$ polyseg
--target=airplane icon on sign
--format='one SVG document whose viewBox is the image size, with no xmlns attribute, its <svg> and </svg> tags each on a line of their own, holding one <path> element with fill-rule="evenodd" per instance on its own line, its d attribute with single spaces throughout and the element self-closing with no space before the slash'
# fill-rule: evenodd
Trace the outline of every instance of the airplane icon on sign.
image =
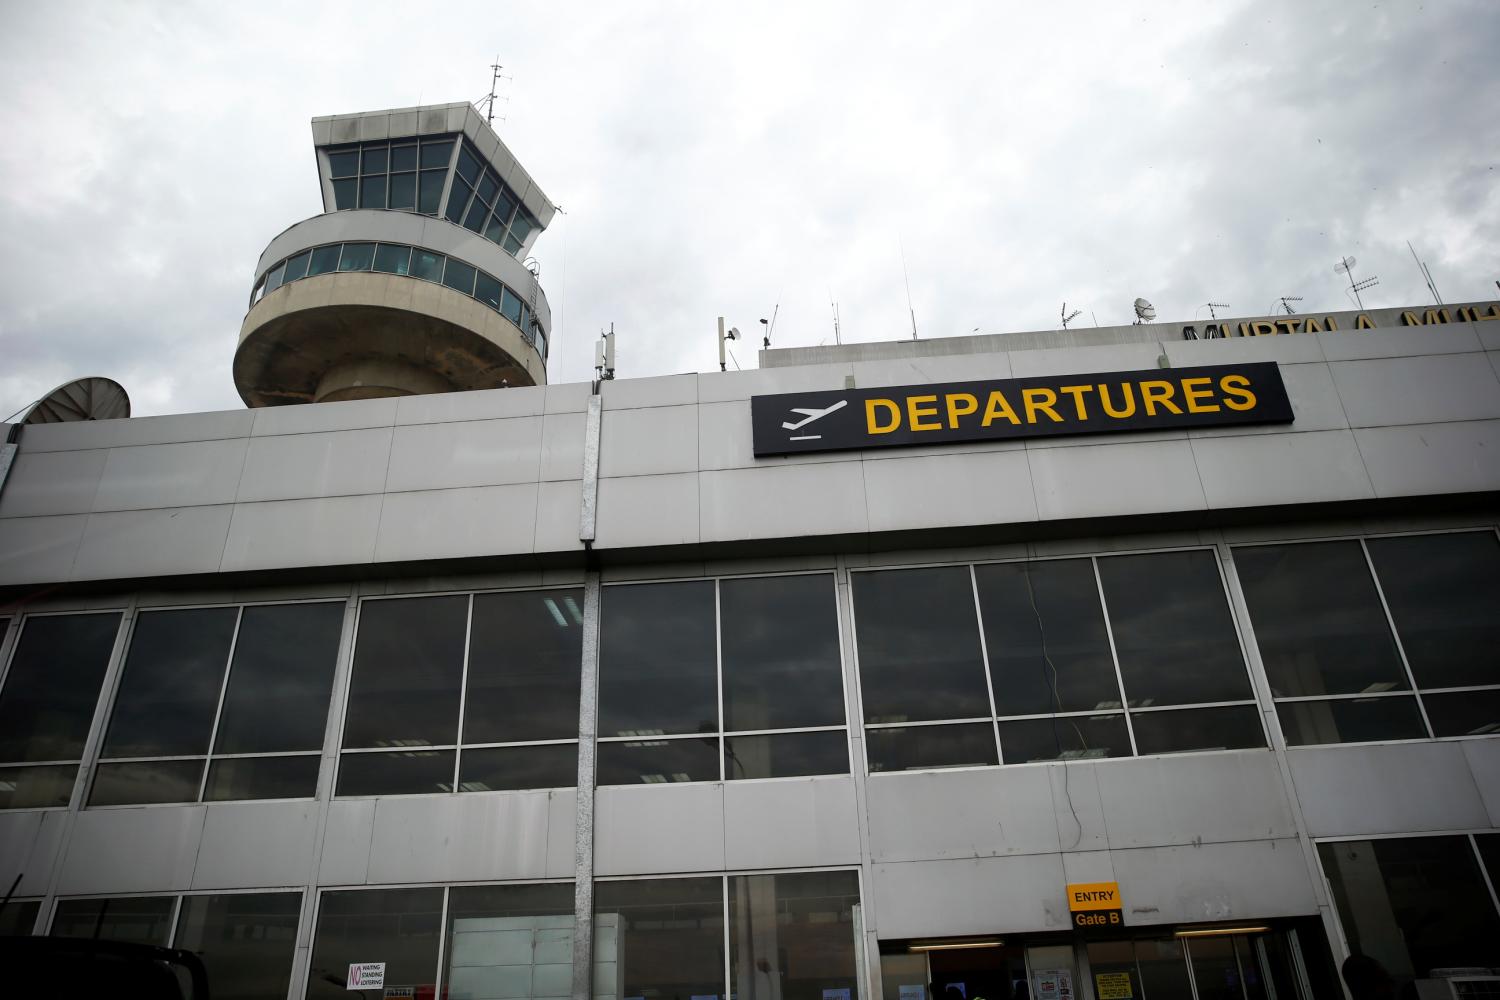
<svg viewBox="0 0 1500 1000">
<path fill-rule="evenodd" d="M 847 405 L 847 400 L 841 400 L 824 409 L 800 408 L 791 408 L 792 413 L 803 415 L 803 419 L 796 422 L 783 422 L 781 426 L 784 430 L 795 431 L 842 408 Z M 792 436 L 792 441 L 821 439 L 821 434 Z"/>
</svg>

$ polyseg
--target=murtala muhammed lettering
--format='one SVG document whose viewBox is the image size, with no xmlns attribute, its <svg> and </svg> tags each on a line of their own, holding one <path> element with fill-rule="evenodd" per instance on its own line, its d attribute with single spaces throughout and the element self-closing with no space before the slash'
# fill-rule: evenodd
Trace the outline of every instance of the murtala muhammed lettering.
<svg viewBox="0 0 1500 1000">
<path fill-rule="evenodd" d="M 755 455 L 759 456 L 907 445 L 1244 424 L 1292 422 L 1293 415 L 1279 369 L 1275 363 L 1059 376 L 1045 376 L 977 382 L 875 388 L 760 396 L 751 399 Z"/>
</svg>

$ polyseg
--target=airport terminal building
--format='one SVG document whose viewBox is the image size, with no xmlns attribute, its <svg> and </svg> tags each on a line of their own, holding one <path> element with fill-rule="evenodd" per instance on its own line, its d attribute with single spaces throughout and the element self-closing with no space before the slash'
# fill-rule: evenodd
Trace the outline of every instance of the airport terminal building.
<svg viewBox="0 0 1500 1000">
<path fill-rule="evenodd" d="M 547 307 L 524 256 L 551 208 L 477 116 L 454 106 L 314 121 L 326 212 L 277 236 L 260 261 L 235 363 L 247 410 L 13 427 L 0 468 L 0 873 L 4 931 L 167 943 L 201 953 L 220 997 L 611 998 L 615 1000 L 1303 1000 L 1341 996 L 1337 966 L 1361 954 L 1424 997 L 1495 997 L 1500 970 L 1500 303 L 763 351 L 759 370 L 546 385 Z"/>
</svg>

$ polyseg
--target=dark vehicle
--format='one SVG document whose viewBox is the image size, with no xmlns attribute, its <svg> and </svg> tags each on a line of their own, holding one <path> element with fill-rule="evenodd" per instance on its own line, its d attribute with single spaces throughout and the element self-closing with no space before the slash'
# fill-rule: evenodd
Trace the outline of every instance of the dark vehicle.
<svg viewBox="0 0 1500 1000">
<path fill-rule="evenodd" d="M 180 949 L 98 940 L 33 936 L 0 936 L 0 968 L 6 969 L 4 995 L 19 997 L 55 997 L 64 1000 L 99 997 L 140 998 L 144 1000 L 208 1000 L 209 990 L 205 966 L 195 954 Z"/>
</svg>

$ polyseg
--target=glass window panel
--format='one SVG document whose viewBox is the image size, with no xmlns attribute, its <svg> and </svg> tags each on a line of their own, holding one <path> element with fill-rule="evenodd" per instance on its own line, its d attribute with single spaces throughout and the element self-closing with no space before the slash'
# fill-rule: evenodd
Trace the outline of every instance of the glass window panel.
<svg viewBox="0 0 1500 1000">
<path fill-rule="evenodd" d="M 418 249 L 413 251 L 411 270 L 413 276 L 427 280 L 436 282 L 441 280 L 446 259 L 444 255 Z"/>
<path fill-rule="evenodd" d="M 1213 552 L 1199 550 L 1104 558 L 1097 561 L 1129 706 L 1171 705 L 1249 699 L 1253 694 Z"/>
<path fill-rule="evenodd" d="M 1271 955 L 1267 955 L 1264 970 L 1255 945 L 1256 939 L 1248 936 L 1236 935 L 1229 939 L 1232 943 L 1244 987 L 1244 1000 L 1265 1000 L 1276 995 L 1274 991 L 1280 978 L 1276 973 L 1284 971 Z M 1295 996 L 1294 988 L 1287 996 Z M 1268 994 L 1268 980 L 1272 992 Z M 1270 938 L 1265 938 L 1266 944 L 1270 943 Z M 1269 970 L 1268 977 L 1265 970 Z"/>
<path fill-rule="evenodd" d="M 309 276 L 331 272 L 336 269 L 342 246 L 336 244 L 317 248 L 312 252 L 308 272 Z"/>
<path fill-rule="evenodd" d="M 1466 836 L 1438 836 L 1318 844 L 1318 850 L 1351 952 L 1363 954 L 1380 963 L 1399 985 L 1416 978 L 1426 978 L 1432 969 L 1448 967 L 1500 966 L 1500 923 Z"/>
<path fill-rule="evenodd" d="M 311 256 L 310 251 L 305 251 L 288 259 L 286 263 L 284 278 L 284 283 L 299 279 L 306 276 L 308 264 Z"/>
<path fill-rule="evenodd" d="M 451 139 L 435 140 L 424 140 L 421 145 L 421 164 L 422 168 L 437 167 L 446 168 L 450 162 L 453 143 Z"/>
<path fill-rule="evenodd" d="M 40 900 L 12 900 L 0 905 L 0 936 L 25 936 L 33 934 L 40 907 Z"/>
<path fill-rule="evenodd" d="M 599 694 L 599 733 L 603 735 L 640 735 L 718 731 L 714 584 L 710 581 L 610 586 L 602 592 Z M 717 745 L 711 755 L 713 770 L 717 773 Z"/>
<path fill-rule="evenodd" d="M 1130 756 L 1132 752 L 1128 731 L 1123 714 L 1096 716 L 1066 716 L 998 723 L 1003 761 L 1007 764 L 1054 760 L 1070 760 Z"/>
<path fill-rule="evenodd" d="M 440 887 L 325 892 L 321 895 L 306 996 L 310 1000 L 345 1000 L 352 995 L 346 990 L 348 966 L 355 963 L 385 962 L 385 996 L 405 996 L 432 997 L 436 988 L 444 890 Z"/>
<path fill-rule="evenodd" d="M 1410 697 L 1364 698 L 1298 702 L 1281 702 L 1276 705 L 1279 720 L 1287 743 L 1292 746 L 1427 738 L 1427 734 L 1415 699 Z"/>
<path fill-rule="evenodd" d="M 477 277 L 475 293 L 476 298 L 495 309 L 499 309 L 503 285 L 496 279 L 481 271 Z"/>
<path fill-rule="evenodd" d="M 267 292 L 274 290 L 282 284 L 286 264 L 282 263 L 273 268 L 266 276 L 265 284 L 265 288 Z"/>
<path fill-rule="evenodd" d="M 1483 865 L 1487 871 L 1491 882 L 1500 891 L 1500 833 L 1489 834 L 1479 834 L 1474 837 Z"/>
<path fill-rule="evenodd" d="M 382 144 L 377 146 L 367 145 L 362 148 L 362 173 L 367 174 L 386 173 L 389 156 L 389 148 Z"/>
<path fill-rule="evenodd" d="M 513 323 L 519 326 L 521 309 L 521 300 L 508 287 L 504 289 L 503 301 L 501 307 L 502 314 Z"/>
<path fill-rule="evenodd" d="M 1442 694 L 1423 694 L 1422 699 L 1435 736 L 1446 737 L 1492 735 L 1500 732 L 1500 689 Z"/>
<path fill-rule="evenodd" d="M 346 753 L 341 755 L 337 783 L 337 796 L 397 795 L 402 794 L 434 794 L 453 791 L 454 750 L 439 751 L 399 751 L 372 753 Z"/>
<path fill-rule="evenodd" d="M 443 275 L 442 284 L 468 295 L 472 295 L 477 271 L 473 266 L 449 257 Z"/>
<path fill-rule="evenodd" d="M 378 246 L 373 265 L 375 271 L 404 275 L 409 273 L 412 247 L 383 243 Z"/>
<path fill-rule="evenodd" d="M 615 954 L 614 964 L 596 957 L 595 993 L 606 996 L 671 998 L 718 997 L 724 993 L 724 900 L 721 879 L 714 877 L 596 882 L 595 888 L 594 929 L 596 955 Z"/>
<path fill-rule="evenodd" d="M 725 724 L 730 731 L 841 725 L 845 722 L 835 587 L 831 574 L 725 580 L 720 583 L 721 627 Z"/>
<path fill-rule="evenodd" d="M 354 209 L 356 203 L 357 187 L 357 178 L 351 178 L 336 180 L 332 182 L 336 210 Z"/>
<path fill-rule="evenodd" d="M 921 726 L 865 730 L 870 772 L 992 765 L 999 764 L 993 729 L 989 723 Z"/>
<path fill-rule="evenodd" d="M 521 242 L 513 236 L 508 234 L 503 245 L 505 250 L 514 256 L 519 254 L 521 247 Z"/>
<path fill-rule="evenodd" d="M 858 996 L 854 914 L 860 904 L 857 874 L 851 870 L 729 877 L 728 882 L 729 936 L 731 956 L 731 995 L 741 1000 L 822 1000 L 830 996 Z"/>
<path fill-rule="evenodd" d="M 395 171 L 415 170 L 418 165 L 418 147 L 414 145 L 391 146 L 390 157 L 390 170 Z"/>
<path fill-rule="evenodd" d="M 101 764 L 97 767 L 89 801 L 90 806 L 124 805 L 152 803 L 193 802 L 197 800 L 205 760 L 187 760 L 130 762 Z"/>
<path fill-rule="evenodd" d="M 358 173 L 359 153 L 358 149 L 353 149 L 329 153 L 330 176 L 336 178 L 351 177 Z"/>
<path fill-rule="evenodd" d="M 483 235 L 488 239 L 497 244 L 503 243 L 505 237 L 506 229 L 504 222 L 492 216 L 487 223 Z"/>
<path fill-rule="evenodd" d="M 137 619 L 101 754 L 105 758 L 206 754 L 208 747 L 238 615 L 237 607 L 142 612 Z"/>
<path fill-rule="evenodd" d="M 258 753 L 322 749 L 345 607 L 339 601 L 300 604 L 253 606 L 244 609 L 225 694 L 214 753 Z"/>
<path fill-rule="evenodd" d="M 68 806 L 78 770 L 76 764 L 0 768 L 0 809 L 40 808 Z"/>
<path fill-rule="evenodd" d="M 1420 688 L 1500 684 L 1500 579 L 1500 541 L 1493 531 L 1374 539 L 1367 544 L 1415 680 Z"/>
<path fill-rule="evenodd" d="M 1231 937 L 1191 939 L 1187 943 L 1198 1000 L 1245 1000 L 1240 973 Z"/>
<path fill-rule="evenodd" d="M 419 211 L 426 214 L 435 215 L 438 210 L 446 176 L 446 172 L 441 170 L 424 170 L 420 172 L 418 185 Z"/>
<path fill-rule="evenodd" d="M 1266 743 L 1258 712 L 1253 706 L 1232 706 L 1179 711 L 1133 713 L 1131 717 L 1138 753 L 1142 755 L 1195 751 L 1265 747 Z"/>
<path fill-rule="evenodd" d="M 389 205 L 390 209 L 411 210 L 416 209 L 416 191 L 417 175 L 413 173 L 391 174 L 389 181 Z"/>
<path fill-rule="evenodd" d="M 28 617 L 25 621 L 0 693 L 0 762 L 76 760 L 81 756 L 121 617 L 117 612 Z"/>
<path fill-rule="evenodd" d="M 570 743 L 496 748 L 464 749 L 461 754 L 459 788 L 461 792 L 575 787 L 577 782 L 577 744 Z"/>
<path fill-rule="evenodd" d="M 1076 559 L 980 566 L 975 570 L 997 713 L 1002 716 L 1117 708 L 1122 704 L 1091 560 Z"/>
<path fill-rule="evenodd" d="M 539 225 L 524 208 L 517 212 L 511 224 L 510 230 L 513 237 L 520 241 L 524 242 L 532 231 Z"/>
<path fill-rule="evenodd" d="M 1233 554 L 1268 679 L 1276 696 L 1371 693 L 1409 687 L 1360 544 L 1354 541 L 1235 548 Z"/>
<path fill-rule="evenodd" d="M 193 952 L 203 960 L 215 1000 L 255 1000 L 286 995 L 290 982 L 302 896 L 299 892 L 241 893 L 183 897 L 173 946 Z"/>
<path fill-rule="evenodd" d="M 219 758 L 211 761 L 204 796 L 205 801 L 299 798 L 309 798 L 315 796 L 321 757 L 316 755 L 280 757 Z"/>
<path fill-rule="evenodd" d="M 360 608 L 359 631 L 351 677 L 344 741 L 344 747 L 388 747 L 456 744 L 468 601 L 464 595 L 365 601 Z"/>
<path fill-rule="evenodd" d="M 470 205 L 463 221 L 464 227 L 476 233 L 481 231 L 487 216 L 487 207 L 476 198 Z"/>
<path fill-rule="evenodd" d="M 476 594 L 471 634 L 463 740 L 468 743 L 507 742 L 573 738 L 577 737 L 582 649 L 582 589 Z"/>
<path fill-rule="evenodd" d="M 1189 978 L 1188 966 L 1182 942 L 1172 938 L 1149 940 L 1138 940 L 1134 942 L 1136 966 L 1139 973 L 1142 995 L 1153 1000 L 1196 1000 Z"/>
<path fill-rule="evenodd" d="M 496 193 L 501 189 L 498 179 L 492 171 L 486 170 L 477 187 L 478 197 L 487 205 L 493 205 Z"/>
<path fill-rule="evenodd" d="M 502 229 L 507 226 L 514 211 L 516 204 L 513 194 L 507 189 L 501 191 L 498 199 L 494 206 L 493 218 L 500 223 Z"/>
<path fill-rule="evenodd" d="M 535 344 L 538 350 L 545 358 L 547 354 L 547 340 L 545 332 L 538 328 L 533 327 L 527 332 L 534 334 Z"/>
<path fill-rule="evenodd" d="M 523 303 L 520 327 L 524 336 L 529 340 L 531 339 L 530 320 L 530 309 Z"/>
<path fill-rule="evenodd" d="M 659 784 L 695 781 L 716 781 L 720 779 L 718 737 L 656 740 L 601 742 L 597 745 L 598 783 L 602 785 L 645 784 Z"/>
<path fill-rule="evenodd" d="M 740 779 L 774 778 L 849 773 L 848 737 L 844 730 L 821 731 L 732 737 L 725 740 L 725 777 L 731 780 Z"/>
<path fill-rule="evenodd" d="M 175 900 L 174 896 L 153 896 L 149 897 L 66 899 L 57 902 L 49 934 L 60 937 L 87 938 L 162 946 L 170 944 L 171 918 Z"/>
<path fill-rule="evenodd" d="M 365 177 L 361 180 L 359 208 L 386 208 L 386 179 L 384 175 L 371 177 Z"/>
<path fill-rule="evenodd" d="M 342 272 L 371 270 L 375 248 L 375 243 L 345 243 L 339 262 L 338 270 Z"/>
<path fill-rule="evenodd" d="M 452 184 L 444 217 L 456 224 L 462 219 L 473 189 L 456 178 Z"/>
<path fill-rule="evenodd" d="M 456 887 L 450 890 L 444 984 L 447 995 L 452 998 L 559 998 L 571 996 L 574 889 L 571 883 Z"/>
<path fill-rule="evenodd" d="M 468 144 L 464 143 L 460 148 L 457 165 L 457 174 L 471 185 L 475 183 L 480 170 L 480 162 L 476 154 Z"/>
<path fill-rule="evenodd" d="M 264 278 L 262 277 L 256 284 L 252 292 L 250 303 L 251 307 L 260 300 L 264 292 Z"/>
<path fill-rule="evenodd" d="M 852 580 L 864 714 L 867 722 L 989 717 L 990 709 L 969 572 L 965 566 L 853 574 Z"/>
</svg>

